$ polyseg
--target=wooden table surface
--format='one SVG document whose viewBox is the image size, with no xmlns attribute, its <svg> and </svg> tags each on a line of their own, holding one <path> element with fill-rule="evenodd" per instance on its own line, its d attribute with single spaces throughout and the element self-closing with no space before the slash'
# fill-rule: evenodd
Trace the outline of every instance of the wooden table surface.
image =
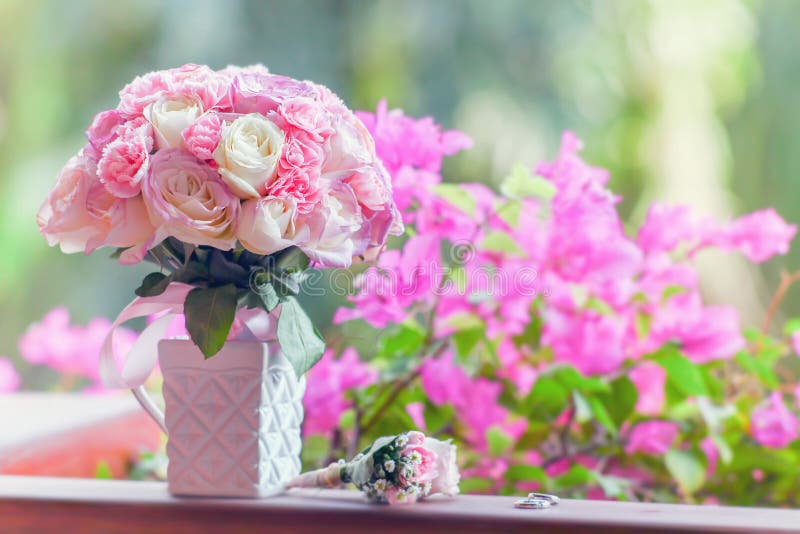
<svg viewBox="0 0 800 534">
<path fill-rule="evenodd" d="M 357 492 L 345 490 L 294 490 L 289 494 L 261 500 L 175 498 L 168 495 L 163 483 L 33 477 L 0 476 L 0 533 L 22 533 L 71 532 L 94 533 L 227 533 L 251 532 L 286 533 L 417 533 L 428 532 L 451 533 L 496 532 L 623 533 L 710 532 L 737 533 L 800 532 L 800 511 L 789 510 L 567 500 L 549 510 L 525 510 L 512 508 L 516 497 L 462 496 L 452 499 L 433 499 L 416 505 L 390 507 L 365 503 Z"/>
</svg>

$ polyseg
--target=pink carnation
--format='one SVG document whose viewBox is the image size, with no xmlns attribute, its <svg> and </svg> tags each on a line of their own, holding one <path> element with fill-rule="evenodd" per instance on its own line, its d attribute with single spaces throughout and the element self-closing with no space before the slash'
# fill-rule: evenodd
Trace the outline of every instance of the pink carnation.
<svg viewBox="0 0 800 534">
<path fill-rule="evenodd" d="M 314 142 L 321 143 L 335 132 L 329 111 L 323 107 L 321 103 L 311 98 L 303 97 L 296 97 L 284 101 L 278 109 L 278 114 L 283 121 L 285 130 L 298 129 L 307 134 Z"/>
<path fill-rule="evenodd" d="M 94 118 L 92 123 L 87 130 L 86 134 L 90 144 L 97 153 L 101 154 L 105 146 L 117 137 L 117 130 L 123 124 L 124 120 L 118 110 L 109 110 L 98 113 Z"/>
<path fill-rule="evenodd" d="M 639 453 L 658 456 L 666 453 L 677 436 L 679 432 L 679 427 L 677 423 L 669 421 L 646 421 L 635 425 L 629 434 L 627 443 L 625 447 L 625 453 L 630 454 Z"/>
<path fill-rule="evenodd" d="M 149 157 L 153 147 L 153 131 L 151 126 L 145 119 L 137 119 L 120 126 L 118 138 L 104 147 L 102 157 L 98 164 L 98 175 L 100 180 L 109 192 L 120 198 L 129 198 L 138 195 L 141 190 L 142 183 L 148 171 Z"/>
<path fill-rule="evenodd" d="M 763 404 L 753 410 L 751 414 L 751 431 L 754 439 L 763 446 L 771 448 L 783 448 L 787 446 L 798 437 L 799 426 L 797 417 L 787 408 L 780 393 L 774 391 Z"/>
<path fill-rule="evenodd" d="M 182 136 L 185 148 L 200 160 L 213 160 L 213 153 L 220 141 L 220 135 L 222 123 L 217 113 L 207 113 L 201 117 L 182 132 Z"/>
<path fill-rule="evenodd" d="M 178 68 L 167 71 L 169 90 L 169 94 L 184 97 L 192 97 L 201 103 L 205 111 L 216 109 L 228 110 L 230 106 L 229 95 L 229 80 L 222 74 L 214 71 L 206 65 L 187 64 Z"/>
<path fill-rule="evenodd" d="M 154 71 L 137 77 L 122 89 L 119 94 L 120 100 L 117 110 L 125 119 L 130 119 L 142 116 L 144 108 L 157 100 L 169 90 L 169 74 L 165 71 Z"/>
</svg>

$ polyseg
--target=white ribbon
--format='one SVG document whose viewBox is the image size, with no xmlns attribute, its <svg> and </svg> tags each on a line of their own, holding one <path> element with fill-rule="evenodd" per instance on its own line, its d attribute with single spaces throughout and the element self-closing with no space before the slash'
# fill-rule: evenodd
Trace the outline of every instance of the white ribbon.
<svg viewBox="0 0 800 534">
<path fill-rule="evenodd" d="M 150 297 L 139 297 L 132 301 L 117 317 L 105 339 L 100 353 L 99 370 L 102 383 L 109 388 L 135 389 L 145 382 L 156 365 L 158 342 L 164 338 L 171 322 L 176 315 L 183 314 L 186 296 L 194 287 L 183 283 L 172 282 L 161 295 Z M 276 339 L 276 323 L 269 314 L 259 309 L 242 309 L 237 314 L 237 320 L 241 322 L 241 331 L 237 337 L 241 339 L 254 339 L 264 342 Z M 166 313 L 146 327 L 125 357 L 121 372 L 117 363 L 113 349 L 115 335 L 118 328 L 124 323 L 135 318 L 148 316 L 161 313 Z"/>
</svg>

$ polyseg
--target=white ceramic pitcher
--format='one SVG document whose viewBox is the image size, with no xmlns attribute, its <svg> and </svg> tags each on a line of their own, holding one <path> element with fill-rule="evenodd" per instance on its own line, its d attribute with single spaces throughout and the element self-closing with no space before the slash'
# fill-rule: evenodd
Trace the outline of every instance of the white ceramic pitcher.
<svg viewBox="0 0 800 534">
<path fill-rule="evenodd" d="M 158 354 L 164 381 L 165 414 L 161 411 L 142 387 L 132 390 L 139 402 L 168 435 L 168 489 L 174 495 L 245 497 L 262 497 L 279 493 L 285 483 L 300 472 L 301 432 L 305 378 L 298 379 L 292 367 L 283 355 L 277 342 L 243 341 L 228 341 L 217 355 L 207 360 L 191 340 L 167 339 L 159 341 Z"/>
</svg>

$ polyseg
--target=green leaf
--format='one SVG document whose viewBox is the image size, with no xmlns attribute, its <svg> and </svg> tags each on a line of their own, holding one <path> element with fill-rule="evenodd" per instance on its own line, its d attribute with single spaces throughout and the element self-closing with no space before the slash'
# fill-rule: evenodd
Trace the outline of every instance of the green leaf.
<svg viewBox="0 0 800 534">
<path fill-rule="evenodd" d="M 654 361 L 663 367 L 667 374 L 668 383 L 685 395 L 690 396 L 709 395 L 701 373 L 697 366 L 687 358 L 679 353 L 674 347 L 670 347 L 661 351 L 659 355 L 654 358 Z"/>
<path fill-rule="evenodd" d="M 99 461 L 96 466 L 95 473 L 95 479 L 112 479 L 113 477 L 110 467 L 108 463 L 104 461 Z"/>
<path fill-rule="evenodd" d="M 434 192 L 445 200 L 470 216 L 475 216 L 476 202 L 473 196 L 466 190 L 460 186 L 455 184 L 440 184 L 434 187 Z"/>
<path fill-rule="evenodd" d="M 546 475 L 544 469 L 538 466 L 517 464 L 509 467 L 504 476 L 508 481 L 515 482 L 530 482 L 537 481 L 541 483 L 546 480 Z"/>
<path fill-rule="evenodd" d="M 463 330 L 456 332 L 452 335 L 452 339 L 455 345 L 458 356 L 468 356 L 476 346 L 484 337 L 484 328 L 482 327 Z"/>
<path fill-rule="evenodd" d="M 705 468 L 702 462 L 691 452 L 670 449 L 667 453 L 665 459 L 665 463 L 668 470 L 679 486 L 686 495 L 691 495 L 701 488 L 705 480 Z"/>
<path fill-rule="evenodd" d="M 626 376 L 622 376 L 611 382 L 611 393 L 605 398 L 605 407 L 614 423 L 619 427 L 633 414 L 638 398 L 638 391 L 632 381 Z"/>
<path fill-rule="evenodd" d="M 185 304 L 186 327 L 192 339 L 207 359 L 213 357 L 222 347 L 226 340 L 236 313 L 238 292 L 236 286 L 232 284 L 227 284 L 222 286 L 209 288 L 195 288 L 188 293 Z"/>
<path fill-rule="evenodd" d="M 495 205 L 495 214 L 498 216 L 512 228 L 518 228 L 519 218 L 523 208 L 523 204 L 520 200 L 510 199 L 512 200 L 498 201 Z"/>
<path fill-rule="evenodd" d="M 549 181 L 539 176 L 533 176 L 530 170 L 524 164 L 518 163 L 513 167 L 511 172 L 502 182 L 500 186 L 500 190 L 503 195 L 509 198 L 538 198 L 547 201 L 551 200 L 555 195 L 557 191 L 556 187 Z"/>
<path fill-rule="evenodd" d="M 584 485 L 590 482 L 594 479 L 593 473 L 587 468 L 579 464 L 573 464 L 568 471 L 554 479 L 554 484 L 560 488 L 570 488 L 576 486 Z"/>
<path fill-rule="evenodd" d="M 625 498 L 625 491 L 630 485 L 630 481 L 624 478 L 611 475 L 604 475 L 595 471 L 595 479 L 601 487 L 605 495 L 610 498 Z"/>
<path fill-rule="evenodd" d="M 609 386 L 599 378 L 595 377 L 587 377 L 583 375 L 576 369 L 569 365 L 563 365 L 555 367 L 552 373 L 553 378 L 557 380 L 567 389 L 571 391 L 576 390 L 586 393 L 604 392 L 609 390 Z"/>
<path fill-rule="evenodd" d="M 171 281 L 171 277 L 159 272 L 154 272 L 145 276 L 140 286 L 135 290 L 135 294 L 140 297 L 150 297 L 159 295 L 164 292 Z"/>
<path fill-rule="evenodd" d="M 415 322 L 408 322 L 401 324 L 395 329 L 390 332 L 385 332 L 379 337 L 378 344 L 378 354 L 387 357 L 401 356 L 406 358 L 417 352 L 422 346 L 425 339 L 425 331 Z"/>
<path fill-rule="evenodd" d="M 592 407 L 586 397 L 584 397 L 579 391 L 573 391 L 572 394 L 573 402 L 575 409 L 575 419 L 580 423 L 584 423 L 591 420 L 593 411 Z"/>
<path fill-rule="evenodd" d="M 539 419 L 545 417 L 554 417 L 561 413 L 568 403 L 570 393 L 571 392 L 550 376 L 540 376 L 536 381 L 531 391 L 525 401 L 525 405 L 527 412 L 531 418 Z"/>
<path fill-rule="evenodd" d="M 592 412 L 599 423 L 613 434 L 617 434 L 617 428 L 605 404 L 597 397 L 589 397 L 589 403 Z"/>
<path fill-rule="evenodd" d="M 789 336 L 800 330 L 800 318 L 793 318 L 786 321 L 784 325 L 784 334 Z"/>
<path fill-rule="evenodd" d="M 524 251 L 522 250 L 508 233 L 500 231 L 493 231 L 488 233 L 480 245 L 480 248 L 489 251 L 505 253 L 516 255 L 523 255 Z"/>
<path fill-rule="evenodd" d="M 312 367 L 322 356 L 325 349 L 325 344 L 317 330 L 304 310 L 296 299 L 290 297 L 282 304 L 277 327 L 277 335 L 282 351 L 293 367 L 299 378 Z"/>
<path fill-rule="evenodd" d="M 491 426 L 486 432 L 486 438 L 488 443 L 490 456 L 495 457 L 502 457 L 507 450 L 513 445 L 514 441 L 513 439 L 497 426 Z"/>
<path fill-rule="evenodd" d="M 495 485 L 495 481 L 492 479 L 480 477 L 470 477 L 462 479 L 459 483 L 459 488 L 460 492 L 465 494 L 474 493 L 484 493 L 489 490 Z"/>
</svg>

